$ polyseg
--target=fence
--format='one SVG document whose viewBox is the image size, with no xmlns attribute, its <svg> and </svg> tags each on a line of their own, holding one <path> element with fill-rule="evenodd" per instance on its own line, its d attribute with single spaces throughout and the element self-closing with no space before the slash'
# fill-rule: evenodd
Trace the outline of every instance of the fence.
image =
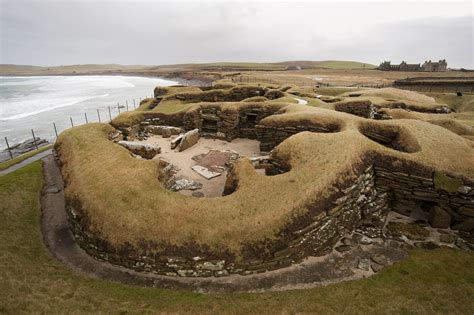
<svg viewBox="0 0 474 315">
<path fill-rule="evenodd" d="M 393 85 L 393 83 L 383 83 L 381 84 L 355 84 L 350 86 L 350 87 L 365 88 L 370 88 L 379 89 L 383 88 L 392 87 Z"/>
<path fill-rule="evenodd" d="M 292 84 L 304 86 L 327 87 L 343 87 L 366 88 L 375 88 L 379 89 L 393 86 L 393 82 L 388 82 L 376 84 L 376 83 L 371 84 L 365 83 L 357 83 L 348 85 L 343 83 L 337 84 L 333 82 L 324 82 L 320 80 L 313 78 L 301 76 L 299 77 L 295 76 L 291 77 L 282 77 L 282 79 L 278 79 L 278 76 L 269 77 L 264 75 L 255 74 L 250 75 L 237 74 L 229 77 L 233 83 L 263 83 L 276 84 L 276 85 L 289 83 Z"/>
<path fill-rule="evenodd" d="M 80 119 L 87 124 L 90 122 L 100 122 L 111 121 L 115 117 L 124 112 L 136 109 L 144 98 L 140 97 L 138 104 L 134 98 L 130 103 L 127 99 L 122 105 L 118 101 L 117 105 L 107 106 L 104 114 L 104 109 L 96 109 L 93 114 L 88 116 L 87 112 L 84 112 L 84 116 Z M 22 154 L 30 151 L 37 150 L 42 147 L 44 143 L 38 143 L 37 139 L 40 139 L 35 136 L 35 132 L 33 128 L 31 128 L 32 142 L 31 150 L 26 150 L 23 152 L 18 153 L 13 151 L 17 146 L 18 144 L 11 146 L 7 136 L 4 137 L 6 148 L 3 152 L 7 151 L 9 156 L 10 160 Z M 51 121 L 51 135 L 57 138 L 59 134 L 57 124 L 56 126 L 56 121 Z M 77 117 L 69 116 L 70 127 L 63 128 L 61 131 L 65 130 L 71 127 L 81 125 L 81 123 L 78 123 Z M 151 95 L 150 97 L 152 98 L 155 96 Z M 30 140 L 28 139 L 20 143 Z M 3 160 L 0 158 L 0 162 Z M 2 159 L 7 160 L 9 159 Z"/>
</svg>

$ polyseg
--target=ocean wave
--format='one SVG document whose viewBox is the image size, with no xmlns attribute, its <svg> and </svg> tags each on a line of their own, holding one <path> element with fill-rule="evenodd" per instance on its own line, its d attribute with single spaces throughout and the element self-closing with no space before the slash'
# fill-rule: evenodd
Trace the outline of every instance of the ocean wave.
<svg viewBox="0 0 474 315">
<path fill-rule="evenodd" d="M 43 108 L 36 110 L 28 112 L 23 113 L 15 114 L 11 116 L 4 117 L 0 117 L 0 121 L 3 121 L 16 120 L 35 115 L 45 112 L 50 111 L 55 109 L 69 106 L 77 104 L 86 101 L 98 98 L 101 98 L 109 96 L 108 92 L 106 94 L 95 96 L 91 96 L 81 97 L 71 101 L 59 104 L 53 105 L 49 107 Z"/>
</svg>

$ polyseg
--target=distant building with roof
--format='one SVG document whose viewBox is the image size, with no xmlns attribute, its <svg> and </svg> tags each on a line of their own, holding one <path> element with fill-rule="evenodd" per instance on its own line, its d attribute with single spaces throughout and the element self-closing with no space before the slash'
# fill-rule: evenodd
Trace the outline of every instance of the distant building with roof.
<svg viewBox="0 0 474 315">
<path fill-rule="evenodd" d="M 441 71 L 447 71 L 447 63 L 445 59 L 441 60 L 437 61 L 439 62 L 432 62 L 430 59 L 429 61 L 425 61 L 423 65 L 422 66 L 422 71 L 436 72 Z"/>
<path fill-rule="evenodd" d="M 445 59 L 443 59 L 438 62 L 426 61 L 422 65 L 418 64 L 409 64 L 403 61 L 398 65 L 392 65 L 390 61 L 385 61 L 381 63 L 377 69 L 383 71 L 421 71 L 432 72 L 447 71 L 447 63 Z"/>
</svg>

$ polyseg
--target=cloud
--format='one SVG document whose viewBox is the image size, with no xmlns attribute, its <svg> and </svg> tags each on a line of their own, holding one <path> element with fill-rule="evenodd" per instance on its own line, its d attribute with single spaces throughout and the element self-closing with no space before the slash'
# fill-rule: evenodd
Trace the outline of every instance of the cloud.
<svg viewBox="0 0 474 315">
<path fill-rule="evenodd" d="M 385 58 L 397 61 L 421 62 L 427 59 L 446 58 L 451 66 L 474 68 L 472 57 L 473 53 L 472 15 L 466 16 L 466 12 L 472 12 L 471 2 L 437 3 L 405 3 L 387 2 L 383 3 L 325 2 L 247 2 L 243 1 L 195 2 L 117 1 L 33 1 L 3 0 L 1 14 L 1 63 L 52 65 L 86 63 L 157 64 L 223 61 L 275 61 L 301 59 L 317 60 L 332 59 L 346 59 L 377 63 Z"/>
</svg>

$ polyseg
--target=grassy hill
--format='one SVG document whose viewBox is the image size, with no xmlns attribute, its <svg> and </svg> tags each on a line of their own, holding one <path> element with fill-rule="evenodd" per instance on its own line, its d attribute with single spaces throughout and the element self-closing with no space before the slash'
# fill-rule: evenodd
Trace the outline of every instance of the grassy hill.
<svg viewBox="0 0 474 315">
<path fill-rule="evenodd" d="M 107 72 L 115 72 L 139 70 L 147 67 L 148 66 L 132 65 L 106 64 L 92 64 L 70 65 L 53 66 L 49 67 L 45 66 L 21 65 L 7 64 L 0 64 L 0 75 L 48 75 L 63 74 L 86 73 L 91 73 L 96 72 L 100 73 Z"/>
<path fill-rule="evenodd" d="M 138 72 L 142 73 L 158 71 L 283 71 L 292 66 L 298 66 L 304 69 L 315 69 L 319 68 L 334 69 L 374 69 L 375 65 L 353 61 L 339 61 L 331 60 L 329 61 L 289 61 L 273 63 L 237 62 L 222 62 L 194 64 L 159 65 L 155 66 L 147 65 L 131 65 L 109 64 L 89 64 L 67 65 L 46 67 L 29 65 L 0 64 L 0 75 L 47 75 L 70 74 L 91 74 L 89 73 L 101 74 L 127 72 Z"/>
<path fill-rule="evenodd" d="M 319 62 L 319 65 L 324 68 L 333 69 L 373 69 L 377 67 L 376 65 L 365 63 L 354 61 L 345 61 L 330 60 L 326 61 L 323 61 Z"/>
</svg>

